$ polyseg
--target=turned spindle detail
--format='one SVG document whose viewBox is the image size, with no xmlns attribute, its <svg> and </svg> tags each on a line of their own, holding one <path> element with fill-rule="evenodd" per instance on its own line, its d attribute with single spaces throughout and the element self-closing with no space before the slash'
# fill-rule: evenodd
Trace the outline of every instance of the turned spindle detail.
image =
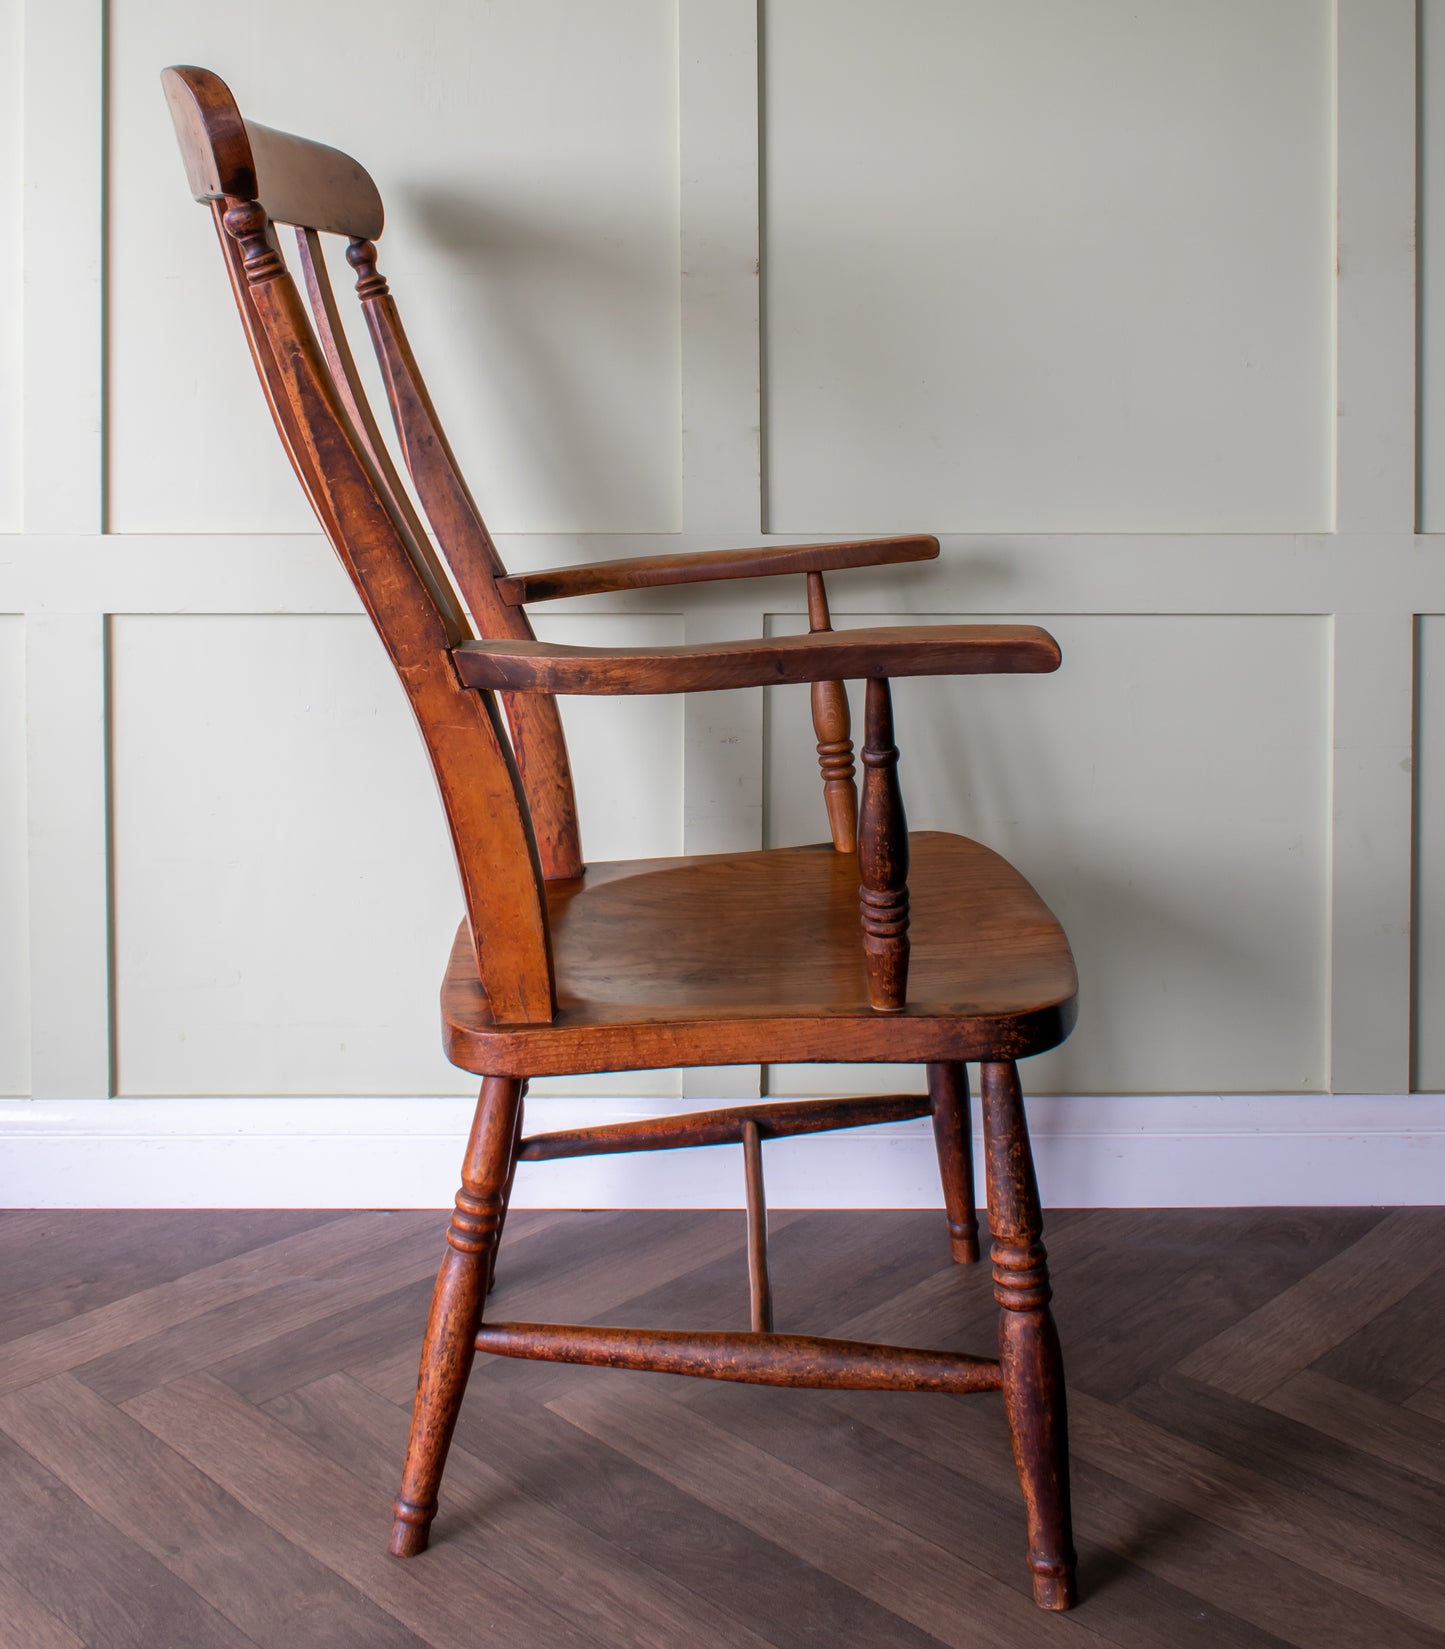
<svg viewBox="0 0 1445 1649">
<path fill-rule="evenodd" d="M 345 255 L 348 263 L 357 275 L 355 289 L 358 299 L 363 300 L 389 295 L 389 287 L 385 278 L 377 271 L 377 249 L 372 241 L 354 238 L 349 241 Z"/>
<path fill-rule="evenodd" d="M 995 1299 L 1000 1307 L 1000 1370 L 1015 1459 L 1025 1503 L 1034 1599 L 1041 1607 L 1062 1611 L 1073 1604 L 1075 1556 L 1071 1533 L 1065 1389 L 1060 1348 L 1049 1306 L 1051 1294 L 1038 1193 L 1016 1065 L 1011 1061 L 981 1066 L 989 1219 L 994 1240 L 991 1253 Z"/>
<path fill-rule="evenodd" d="M 485 1295 L 491 1281 L 495 1249 L 506 1211 L 506 1196 L 515 1155 L 522 1084 L 510 1078 L 488 1078 L 483 1086 L 463 1164 L 462 1180 L 446 1235 L 447 1242 L 428 1321 L 401 1491 L 393 1507 L 395 1520 L 389 1547 L 393 1555 L 407 1557 L 425 1550 L 437 1508 L 437 1491 L 473 1358 Z"/>
<path fill-rule="evenodd" d="M 240 247 L 248 285 L 257 286 L 280 278 L 286 274 L 285 265 L 269 234 L 269 222 L 265 209 L 256 201 L 238 201 L 225 211 L 222 220 L 226 232 Z"/>
<path fill-rule="evenodd" d="M 848 699 L 844 682 L 836 680 L 813 682 L 811 690 L 812 717 L 817 741 L 816 746 L 833 844 L 840 854 L 857 851 L 858 801 L 854 780 L 855 768 Z M 812 633 L 831 630 L 831 617 L 822 573 L 807 573 L 808 624 Z"/>
<path fill-rule="evenodd" d="M 905 1004 L 909 954 L 908 837 L 897 770 L 899 753 L 894 743 L 890 687 L 887 679 L 869 678 L 866 689 L 864 746 L 861 753 L 864 769 L 858 833 L 861 914 L 864 955 L 870 1005 L 878 1012 L 900 1012 Z"/>
</svg>

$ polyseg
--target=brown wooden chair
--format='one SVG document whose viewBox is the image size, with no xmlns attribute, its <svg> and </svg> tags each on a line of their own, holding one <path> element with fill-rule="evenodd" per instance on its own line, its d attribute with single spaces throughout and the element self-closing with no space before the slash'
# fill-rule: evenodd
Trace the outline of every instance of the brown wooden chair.
<svg viewBox="0 0 1445 1649">
<path fill-rule="evenodd" d="M 391 1552 L 407 1557 L 425 1549 L 447 1450 L 475 1351 L 776 1385 L 951 1392 L 1002 1390 L 1025 1501 L 1034 1597 L 1045 1609 L 1074 1601 L 1064 1393 L 1032 1160 L 1015 1061 L 1059 1044 L 1073 1025 L 1076 978 L 1065 936 L 1032 887 L 995 853 L 959 835 L 905 832 L 890 707 L 890 676 L 1053 671 L 1059 651 L 1049 634 L 1031 626 L 961 625 L 831 631 L 824 572 L 934 557 L 937 540 L 921 537 L 654 557 L 508 575 L 444 437 L 376 258 L 383 204 L 367 172 L 339 151 L 244 121 L 227 86 L 208 70 L 171 67 L 162 75 L 194 197 L 210 206 L 253 357 L 285 450 L 397 669 L 431 758 L 447 814 L 467 908 L 441 997 L 449 1058 L 483 1080 L 430 1314 Z M 994 1288 L 1001 1311 L 998 1358 L 773 1333 L 765 1254 L 761 1140 L 931 1115 L 954 1259 L 978 1258 L 966 1066 L 980 1061 Z M 517 1161 L 727 1143 L 743 1144 L 749 1203 L 750 1331 L 725 1334 L 482 1320 Z M 556 695 L 689 692 L 809 682 L 832 842 L 820 847 L 585 865 Z M 527 1137 L 522 1133 L 522 1093 L 533 1075 L 786 1061 L 924 1062 L 928 1094 L 778 1103 Z M 806 636 L 651 648 L 589 648 L 538 643 L 525 606 L 563 596 L 783 573 L 805 575 L 811 630 Z M 445 559 L 439 558 L 382 438 L 349 353 L 321 252 L 321 233 L 343 234 L 409 477 Z M 845 679 L 867 680 L 861 803 L 855 798 Z M 294 279 L 281 253 L 276 224 L 295 226 Z"/>
</svg>

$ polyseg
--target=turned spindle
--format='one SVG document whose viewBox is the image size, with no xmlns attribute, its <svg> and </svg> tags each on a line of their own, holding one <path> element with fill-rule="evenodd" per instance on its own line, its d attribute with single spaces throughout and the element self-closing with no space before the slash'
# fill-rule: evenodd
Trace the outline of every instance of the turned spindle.
<svg viewBox="0 0 1445 1649">
<path fill-rule="evenodd" d="M 817 742 L 816 746 L 833 844 L 840 854 L 857 851 L 858 801 L 854 780 L 855 768 L 848 699 L 844 682 L 837 680 L 813 682 L 811 690 L 812 717 Z M 820 572 L 807 573 L 807 597 L 810 632 L 831 631 L 831 617 L 823 578 Z"/>
<path fill-rule="evenodd" d="M 225 210 L 222 220 L 226 233 L 239 244 L 248 285 L 255 287 L 280 278 L 286 274 L 285 264 L 272 238 L 266 211 L 258 202 L 237 200 Z"/>
<path fill-rule="evenodd" d="M 349 265 L 356 274 L 355 292 L 360 301 L 389 295 L 389 288 L 386 279 L 379 274 L 377 267 L 377 248 L 372 241 L 353 237 L 348 244 L 345 256 Z"/>
<path fill-rule="evenodd" d="M 897 770 L 899 753 L 894 743 L 890 687 L 886 678 L 869 678 L 866 689 L 864 745 L 861 754 L 864 768 L 858 834 L 861 915 L 865 966 L 870 1004 L 878 1012 L 900 1012 L 905 1004 L 909 954 L 908 837 Z"/>
</svg>

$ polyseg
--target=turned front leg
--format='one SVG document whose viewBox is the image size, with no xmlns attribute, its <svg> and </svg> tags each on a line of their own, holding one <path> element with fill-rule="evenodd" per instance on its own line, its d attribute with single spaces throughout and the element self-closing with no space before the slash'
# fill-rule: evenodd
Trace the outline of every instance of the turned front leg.
<svg viewBox="0 0 1445 1649">
<path fill-rule="evenodd" d="M 879 1012 L 899 1012 L 905 1005 L 909 956 L 908 837 L 897 770 L 899 754 L 894 742 L 890 686 L 886 679 L 872 678 L 867 681 L 865 704 L 865 743 L 861 754 L 864 770 L 859 825 L 860 898 L 864 956 L 870 1005 Z"/>
<path fill-rule="evenodd" d="M 1064 1610 L 1073 1605 L 1075 1557 L 1071 1533 L 1065 1389 L 1059 1342 L 1049 1308 L 1051 1293 L 1036 1180 L 1016 1066 L 1011 1061 L 986 1064 L 981 1067 L 987 1189 L 995 1297 L 1000 1307 L 1000 1359 L 1004 1399 L 1026 1509 L 1029 1556 L 1035 1602 L 1045 1609 Z"/>
<path fill-rule="evenodd" d="M 833 680 L 812 683 L 811 706 L 826 807 L 835 850 L 843 854 L 857 851 L 858 809 L 849 706 L 844 682 Z M 810 632 L 831 631 L 831 618 L 822 573 L 807 573 L 807 597 Z"/>
<path fill-rule="evenodd" d="M 437 1492 L 471 1366 L 496 1245 L 505 1213 L 505 1199 L 515 1148 L 522 1083 L 512 1078 L 488 1078 L 483 1085 L 464 1159 L 462 1180 L 446 1235 L 447 1248 L 436 1283 L 425 1337 L 400 1495 L 394 1505 L 395 1520 L 389 1548 L 393 1555 L 406 1558 L 425 1550 L 437 1505 Z"/>
</svg>

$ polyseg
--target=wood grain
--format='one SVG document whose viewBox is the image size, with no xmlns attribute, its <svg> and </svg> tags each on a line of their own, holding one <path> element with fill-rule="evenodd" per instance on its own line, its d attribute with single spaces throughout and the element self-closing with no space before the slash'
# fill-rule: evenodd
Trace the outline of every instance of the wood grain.
<svg viewBox="0 0 1445 1649">
<path fill-rule="evenodd" d="M 10 1649 L 85 1649 L 83 1642 L 61 1621 L 38 1603 L 6 1569 L 0 1566 L 0 1620 L 4 1620 Z"/>
<path fill-rule="evenodd" d="M 226 85 L 214 74 L 202 68 L 179 66 L 162 71 L 162 84 L 173 115 L 193 198 L 205 202 L 228 198 L 260 199 L 274 220 L 342 234 L 372 237 L 381 233 L 385 216 L 380 195 L 368 173 L 352 157 L 327 146 L 241 119 Z"/>
<path fill-rule="evenodd" d="M 459 934 L 442 998 L 449 1057 L 465 1069 L 532 1075 L 669 1065 L 808 1060 L 935 1060 L 1026 1055 L 1054 1045 L 1072 1028 L 1077 981 L 1066 939 L 1037 893 L 999 856 L 961 837 L 919 831 L 910 835 L 910 978 L 907 1012 L 880 1016 L 870 1007 L 860 941 L 857 862 L 829 847 L 596 864 L 577 882 L 548 884 L 558 999 L 558 1017 L 547 1027 L 495 1027 L 478 984 L 467 938 Z"/>
<path fill-rule="evenodd" d="M 1435 1630 L 1441 1621 L 1440 1600 L 1445 1594 L 1445 1555 L 1437 1545 L 1405 1543 L 1339 1511 L 1330 1504 L 1127 1411 L 1076 1393 L 1072 1414 L 1074 1451 L 1104 1469 L 1117 1471 L 1125 1460 L 1130 1480 L 1226 1529 L 1244 1534 L 1256 1544 L 1315 1573 L 1336 1579 L 1384 1607 Z"/>
<path fill-rule="evenodd" d="M 881 1095 L 764 1103 L 535 1135 L 521 1141 L 520 1160 L 531 1161 L 642 1150 L 688 1148 L 743 1143 L 748 1123 L 757 1129 L 760 1139 L 794 1137 L 811 1133 L 903 1121 L 928 1114 L 931 1104 L 925 1095 Z"/>
<path fill-rule="evenodd" d="M 938 540 L 930 535 L 806 545 L 768 546 L 750 549 L 671 553 L 497 576 L 497 589 L 503 600 L 514 605 L 573 596 L 719 580 L 803 573 L 934 559 L 940 554 Z"/>
<path fill-rule="evenodd" d="M 227 1282 L 245 1302 L 286 1286 L 313 1295 L 314 1345 L 300 1322 L 172 1381 L 161 1359 L 145 1366 L 153 1385 L 118 1405 L 68 1372 L 43 1376 L 0 1397 L 0 1641 L 9 1649 L 268 1643 L 387 1645 L 472 1641 L 480 1630 L 523 1649 L 578 1644 L 868 1649 L 956 1642 L 1034 1644 L 1050 1634 L 1122 1649 L 1445 1649 L 1439 1616 L 1445 1520 L 1439 1473 L 1445 1423 L 1322 1373 L 1332 1349 L 1255 1403 L 1179 1373 L 1198 1343 L 1288 1297 L 1275 1320 L 1309 1349 L 1336 1284 L 1348 1338 L 1377 1323 L 1413 1367 L 1429 1361 L 1384 1295 L 1371 1319 L 1354 1284 L 1394 1216 L 1373 1211 L 1109 1211 L 1053 1216 L 1048 1244 L 1060 1315 L 1082 1381 L 1070 1389 L 1078 1545 L 1086 1600 L 1076 1614 L 1045 1621 L 1027 1603 L 1016 1470 L 994 1400 L 867 1392 L 806 1393 L 481 1358 L 452 1443 L 446 1536 L 412 1566 L 378 1551 L 407 1423 L 425 1282 L 377 1295 L 360 1274 L 373 1261 L 379 1286 L 399 1244 L 370 1245 L 392 1217 L 332 1215 L 299 1232 L 291 1215 L 187 1215 L 201 1285 L 178 1273 L 176 1215 L 0 1214 L 0 1246 L 14 1310 L 54 1294 L 57 1252 L 79 1268 L 111 1327 L 148 1319 L 167 1291 L 184 1303 L 212 1295 L 217 1266 L 255 1267 Z M 664 1327 L 747 1321 L 746 1230 L 737 1213 L 521 1213 L 510 1222 L 492 1311 L 501 1318 L 639 1321 Z M 789 1330 L 969 1348 L 984 1340 L 997 1311 L 980 1271 L 955 1265 L 937 1212 L 777 1214 L 770 1257 Z M 1427 1250 L 1445 1240 L 1445 1210 L 1409 1222 Z M 329 1278 L 338 1271 L 354 1285 L 342 1309 L 328 1310 Z M 435 1211 L 406 1217 L 412 1237 L 446 1223 Z M 74 1326 L 56 1320 L 46 1332 L 72 1353 Z M 1150 1261 L 1168 1256 L 1157 1290 L 1146 1292 Z M 1438 1325 L 1421 1316 L 1414 1334 L 1433 1347 Z M 1294 1309 L 1312 1276 L 1317 1312 Z M 87 1232 L 107 1234 L 82 1262 Z"/>
<path fill-rule="evenodd" d="M 565 1593 L 603 1642 L 671 1649 L 682 1643 L 713 1649 L 765 1644 L 740 1618 L 712 1621 L 698 1616 L 695 1594 L 616 1544 L 614 1526 L 595 1532 L 557 1505 L 558 1496 L 508 1469 L 510 1454 L 489 1424 L 484 1454 L 454 1447 L 449 1459 L 448 1486 L 465 1504 L 508 1507 L 507 1553 L 515 1572 L 540 1594 Z M 405 1439 L 405 1416 L 400 1410 L 344 1375 L 333 1375 L 268 1406 L 271 1415 L 349 1470 L 364 1477 L 387 1476 Z M 520 1412 L 508 1417 L 507 1430 L 522 1421 Z M 500 1447 L 503 1461 L 494 1463 Z"/>
<path fill-rule="evenodd" d="M 300 1234 L 284 1236 L 249 1253 L 231 1257 L 123 1297 L 47 1329 L 38 1330 L 8 1345 L 0 1364 L 0 1391 L 12 1390 L 111 1353 L 226 1304 L 350 1258 L 362 1247 L 381 1249 L 417 1230 L 416 1216 L 358 1213 L 335 1219 Z"/>
<path fill-rule="evenodd" d="M 459 678 L 471 688 L 577 695 L 639 695 L 722 690 L 827 680 L 1005 673 L 1046 673 L 1058 669 L 1061 654 L 1051 635 L 1035 626 L 966 624 L 954 625 L 887 626 L 719 642 L 684 643 L 661 647 L 608 647 L 505 640 L 466 642 L 451 652 Z"/>
<path fill-rule="evenodd" d="M 360 1480 L 207 1376 L 191 1376 L 128 1401 L 124 1411 L 201 1470 L 250 1511 L 371 1598 L 396 1619 L 427 1641 L 470 1640 L 476 1626 L 476 1598 L 486 1597 L 488 1609 L 508 1618 L 526 1643 L 554 1642 L 562 1649 L 596 1645 L 591 1633 L 568 1621 L 555 1605 L 568 1606 L 559 1596 L 547 1601 L 508 1572 L 506 1553 L 495 1553 L 490 1561 L 475 1551 L 444 1544 L 423 1565 L 399 1564 L 386 1557 Z"/>
<path fill-rule="evenodd" d="M 930 1542 L 906 1535 L 890 1520 L 771 1455 L 644 1390 L 624 1408 L 581 1388 L 547 1405 L 552 1412 L 686 1492 L 700 1496 L 807 1564 L 846 1582 L 886 1610 L 945 1644 L 967 1649 L 980 1644 L 1015 1649 L 1037 1631 L 1037 1615 L 1027 1598 Z M 1088 1642 L 1093 1635 L 1064 1616 L 1070 1628 L 1059 1641 Z M 761 1482 L 768 1483 L 767 1495 L 757 1493 Z"/>
<path fill-rule="evenodd" d="M 1256 1402 L 1342 1341 L 1440 1269 L 1440 1250 L 1421 1240 L 1421 1234 L 1434 1229 L 1431 1209 L 1402 1209 L 1391 1212 L 1360 1241 L 1194 1352 L 1180 1364 L 1180 1372 Z"/>
<path fill-rule="evenodd" d="M 247 1640 L 276 1649 L 294 1649 L 305 1622 L 314 1622 L 312 1632 L 365 1649 L 411 1649 L 423 1641 L 398 1629 L 396 1622 L 225 1494 L 212 1480 L 107 1401 L 64 1374 L 0 1399 L 0 1426 L 92 1509 L 245 1633 Z M 250 1554 L 246 1566 L 235 1563 L 238 1550 Z M 264 1573 L 265 1585 L 255 1584 L 256 1573 Z"/>
<path fill-rule="evenodd" d="M 166 1568 L 110 1524 L 4 1433 L 0 1433 L 0 1477 L 6 1488 L 0 1508 L 0 1550 L 12 1575 L 23 1576 L 26 1592 L 82 1642 L 97 1649 L 154 1649 L 157 1644 L 179 1643 L 197 1649 L 249 1649 L 246 1635 Z"/>
</svg>

